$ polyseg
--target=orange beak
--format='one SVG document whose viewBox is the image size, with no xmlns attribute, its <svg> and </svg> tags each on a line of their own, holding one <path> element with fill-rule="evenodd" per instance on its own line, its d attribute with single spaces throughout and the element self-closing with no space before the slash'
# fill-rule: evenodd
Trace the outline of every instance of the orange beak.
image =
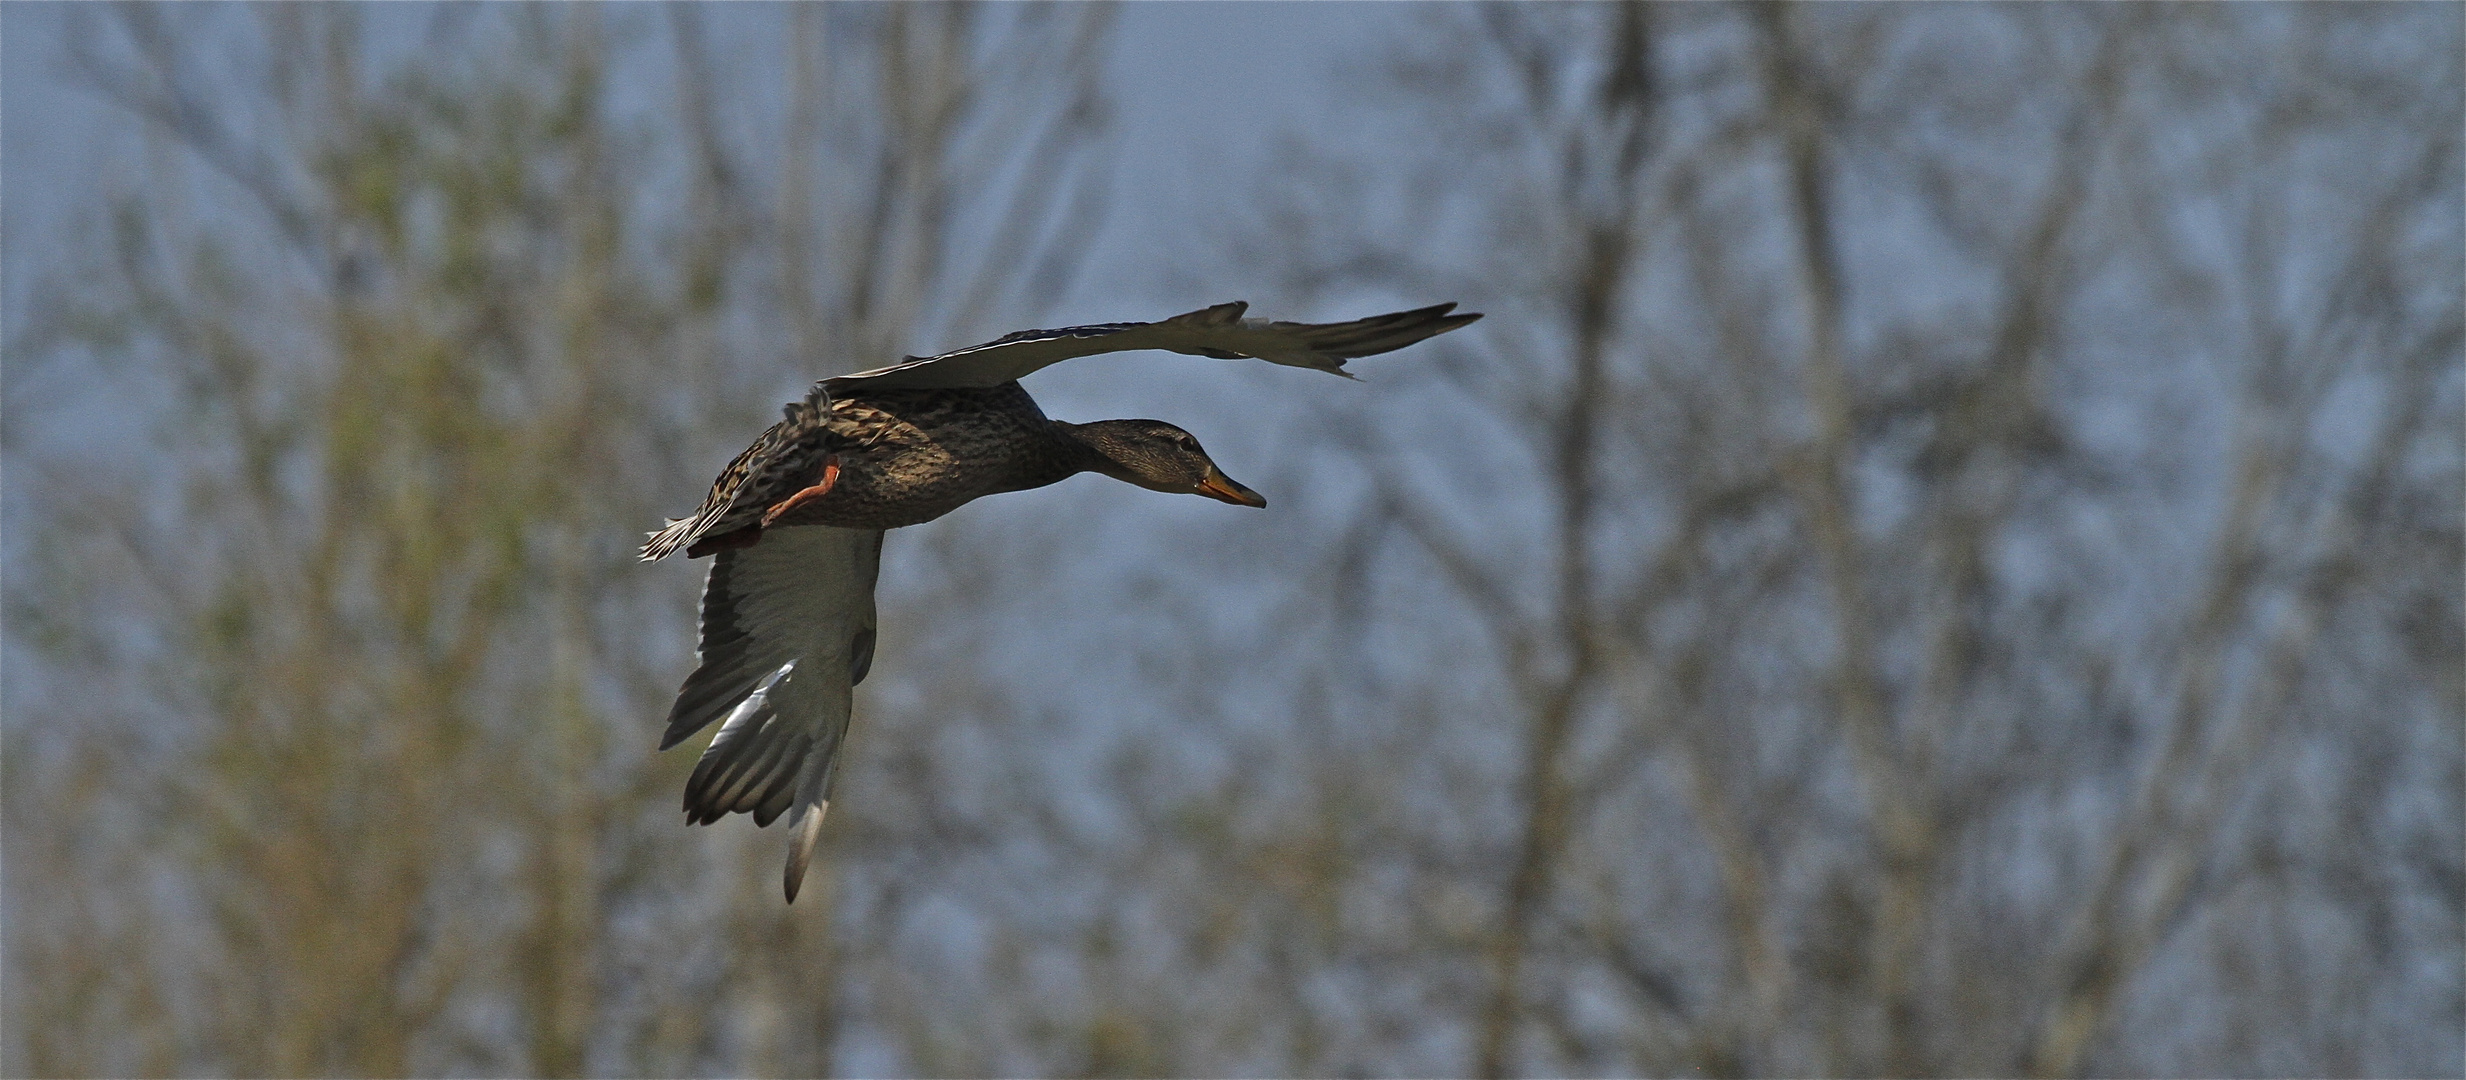
<svg viewBox="0 0 2466 1080">
<path fill-rule="evenodd" d="M 1264 497 L 1224 475 L 1221 471 L 1211 466 L 1205 478 L 1195 489 L 1195 493 L 1229 503 L 1263 509 L 1267 505 Z"/>
</svg>

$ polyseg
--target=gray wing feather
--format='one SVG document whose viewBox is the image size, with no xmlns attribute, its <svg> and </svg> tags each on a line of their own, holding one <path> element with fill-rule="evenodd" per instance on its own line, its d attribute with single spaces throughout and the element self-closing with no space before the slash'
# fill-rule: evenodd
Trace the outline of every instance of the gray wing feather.
<svg viewBox="0 0 2466 1080">
<path fill-rule="evenodd" d="M 910 357 L 900 365 L 828 379 L 821 384 L 833 396 L 897 389 L 983 388 L 1009 382 L 1066 359 L 1103 353 L 1150 349 L 1227 359 L 1253 358 L 1344 375 L 1343 361 L 1398 349 L 1480 319 L 1479 313 L 1451 314 L 1453 302 L 1341 323 L 1313 324 L 1244 318 L 1245 302 L 1218 305 L 1152 323 L 1122 323 L 1019 332 L 985 344 L 930 357 Z"/>
<path fill-rule="evenodd" d="M 883 532 L 804 525 L 767 531 L 756 545 L 717 553 L 703 595 L 697 669 L 686 679 L 669 717 L 661 748 L 672 746 L 717 720 L 721 727 L 688 779 L 683 804 L 689 821 L 707 825 L 730 813 L 750 813 L 760 827 L 793 810 L 785 889 L 793 902 L 827 809 L 836 758 L 851 716 L 853 689 L 871 665 L 876 619 L 873 596 Z"/>
</svg>

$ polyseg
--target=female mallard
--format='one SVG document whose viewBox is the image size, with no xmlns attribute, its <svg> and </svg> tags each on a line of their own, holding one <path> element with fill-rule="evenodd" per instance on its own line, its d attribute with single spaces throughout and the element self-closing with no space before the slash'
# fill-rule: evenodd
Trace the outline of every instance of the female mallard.
<svg viewBox="0 0 2466 1080">
<path fill-rule="evenodd" d="M 1077 425 L 1048 419 L 1016 380 L 1063 359 L 1147 348 L 1227 359 L 1253 358 L 1345 375 L 1344 360 L 1395 350 L 1477 320 L 1480 314 L 1451 314 L 1452 303 L 1331 325 L 1243 319 L 1247 304 L 1235 302 L 1148 323 L 1121 323 L 1018 332 L 983 345 L 819 382 L 722 472 L 699 510 L 651 535 L 641 557 L 650 562 L 682 550 L 692 559 L 716 552 L 702 600 L 697 662 L 668 718 L 663 751 L 723 716 L 722 728 L 697 763 L 683 797 L 689 821 L 705 825 L 733 812 L 751 813 L 762 827 L 793 807 L 785 889 L 795 899 L 829 802 L 836 752 L 850 719 L 853 688 L 869 670 L 875 634 L 873 591 L 884 530 L 934 519 L 982 495 L 1049 485 L 1081 472 L 1095 472 L 1148 488 L 1263 508 L 1265 499 L 1224 475 L 1186 431 L 1156 420 L 1116 420 Z"/>
</svg>

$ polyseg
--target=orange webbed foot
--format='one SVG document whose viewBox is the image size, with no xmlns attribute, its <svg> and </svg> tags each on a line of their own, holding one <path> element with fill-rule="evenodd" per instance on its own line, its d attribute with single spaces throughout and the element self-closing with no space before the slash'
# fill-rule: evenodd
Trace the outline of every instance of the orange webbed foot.
<svg viewBox="0 0 2466 1080">
<path fill-rule="evenodd" d="M 761 519 L 761 526 L 768 527 L 792 510 L 806 503 L 819 499 L 832 490 L 841 472 L 839 457 L 835 454 L 825 457 L 818 481 L 770 508 Z"/>
</svg>

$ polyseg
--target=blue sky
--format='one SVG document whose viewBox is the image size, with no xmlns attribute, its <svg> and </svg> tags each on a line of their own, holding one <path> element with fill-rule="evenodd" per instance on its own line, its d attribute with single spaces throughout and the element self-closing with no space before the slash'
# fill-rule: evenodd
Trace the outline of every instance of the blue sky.
<svg viewBox="0 0 2466 1080">
<path fill-rule="evenodd" d="M 1346 96 L 1344 73 L 1376 58 L 1383 41 L 1413 25 L 1419 5 L 1390 3 L 1148 2 L 1127 4 L 1120 11 L 1110 63 L 1118 166 L 1112 215 L 1080 288 L 1066 303 L 1068 317 L 1142 318 L 1159 312 L 1119 309 L 1120 302 L 1172 303 L 1157 285 L 1155 243 L 1202 240 L 1209 220 L 1259 179 L 1259 163 L 1277 138 L 1341 119 Z M 4 257 L 9 322 L 22 312 L 29 268 L 43 262 L 81 208 L 90 208 L 97 181 L 144 151 L 130 118 L 67 79 L 64 30 L 81 5 L 36 1 L 0 6 L 0 209 L 11 242 Z"/>
</svg>

